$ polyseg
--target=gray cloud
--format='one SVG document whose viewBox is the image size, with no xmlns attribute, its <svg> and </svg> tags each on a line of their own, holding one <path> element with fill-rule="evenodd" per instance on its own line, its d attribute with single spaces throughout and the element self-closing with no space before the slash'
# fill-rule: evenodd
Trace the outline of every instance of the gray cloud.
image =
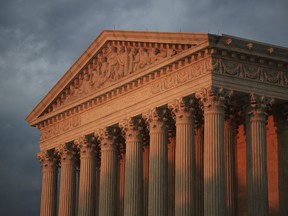
<svg viewBox="0 0 288 216">
<path fill-rule="evenodd" d="M 36 129 L 30 128 L 24 119 L 32 109 L 81 54 L 100 32 L 105 29 L 112 29 L 162 31 L 170 31 L 224 33 L 288 47 L 288 12 L 288 2 L 284 0 L 269 1 L 265 0 L 251 0 L 235 1 L 221 0 L 217 1 L 209 0 L 198 1 L 184 0 L 175 1 L 171 0 L 124 0 L 120 1 L 114 0 L 53 0 L 49 1 L 29 0 L 2 0 L 0 4 L 0 144 L 0 203 L 1 215 L 25 215 L 34 216 L 39 215 L 41 180 L 40 166 L 36 159 L 36 154 L 39 149 L 38 144 L 39 134 Z M 14 207 L 17 202 L 17 208 Z"/>
</svg>

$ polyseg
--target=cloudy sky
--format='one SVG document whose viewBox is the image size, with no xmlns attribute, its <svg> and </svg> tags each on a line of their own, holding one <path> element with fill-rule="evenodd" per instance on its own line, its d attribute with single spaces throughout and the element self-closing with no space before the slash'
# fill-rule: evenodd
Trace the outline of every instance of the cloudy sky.
<svg viewBox="0 0 288 216">
<path fill-rule="evenodd" d="M 7 216 L 35 216 L 39 215 L 41 184 L 41 173 L 40 166 L 36 158 L 36 154 L 39 150 L 38 142 L 39 134 L 36 129 L 30 127 L 24 120 L 33 108 L 82 53 L 100 32 L 105 29 L 198 32 L 223 33 L 288 47 L 288 0 L 282 0 L 192 0 L 47 0 L 0 0 L 0 7 L 0 149 L 0 216 Z"/>
</svg>

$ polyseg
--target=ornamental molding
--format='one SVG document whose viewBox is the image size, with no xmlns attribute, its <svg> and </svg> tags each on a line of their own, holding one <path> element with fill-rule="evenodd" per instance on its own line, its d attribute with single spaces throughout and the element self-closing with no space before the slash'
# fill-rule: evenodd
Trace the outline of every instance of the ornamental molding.
<svg viewBox="0 0 288 216">
<path fill-rule="evenodd" d="M 244 63 L 236 61 L 229 60 L 218 58 L 213 58 L 212 67 L 213 67 L 212 72 L 215 74 L 220 74 L 226 76 L 234 77 L 242 79 L 251 80 L 259 82 L 266 83 L 273 85 L 288 87 L 288 71 L 283 68 L 276 69 L 275 67 L 262 66 L 259 64 L 248 63 L 246 62 Z"/>
</svg>

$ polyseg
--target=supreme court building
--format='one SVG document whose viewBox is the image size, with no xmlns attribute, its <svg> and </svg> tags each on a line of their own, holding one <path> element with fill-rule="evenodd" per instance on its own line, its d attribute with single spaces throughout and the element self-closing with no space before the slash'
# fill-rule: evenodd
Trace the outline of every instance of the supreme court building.
<svg viewBox="0 0 288 216">
<path fill-rule="evenodd" d="M 36 127 L 41 132 L 39 158 L 42 168 L 41 216 L 225 216 L 267 216 L 288 216 L 288 49 L 232 36 L 191 33 L 138 32 L 134 31 L 103 31 L 26 118 L 30 125 Z"/>
</svg>

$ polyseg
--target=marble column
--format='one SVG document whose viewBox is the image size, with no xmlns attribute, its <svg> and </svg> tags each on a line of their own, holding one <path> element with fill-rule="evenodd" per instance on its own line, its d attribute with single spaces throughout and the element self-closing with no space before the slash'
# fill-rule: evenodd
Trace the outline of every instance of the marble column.
<svg viewBox="0 0 288 216">
<path fill-rule="evenodd" d="M 175 155 L 176 139 L 175 128 L 173 129 L 169 129 L 168 132 L 168 216 L 174 216 L 175 214 Z"/>
<path fill-rule="evenodd" d="M 167 136 L 167 130 L 164 119 L 164 114 L 162 109 L 154 109 L 142 115 L 146 118 L 150 133 L 150 141 L 149 164 L 149 177 L 148 212 L 148 216 L 167 216 L 167 206 L 168 202 L 167 195 L 167 176 L 168 167 Z"/>
<path fill-rule="evenodd" d="M 74 145 L 71 145 L 63 144 L 56 149 L 57 154 L 60 156 L 61 160 L 61 170 L 60 183 L 59 204 L 59 211 L 58 215 L 73 216 L 75 216 L 75 210 L 76 182 L 76 150 Z"/>
<path fill-rule="evenodd" d="M 192 108 L 189 103 L 190 102 L 188 98 L 181 98 L 183 99 L 176 100 L 169 105 L 172 111 L 175 116 L 176 126 L 176 138 L 175 161 L 175 215 L 180 216 L 186 216 L 195 215 L 195 200 L 196 202 L 195 193 L 195 135 L 194 118 L 194 114 Z"/>
<path fill-rule="evenodd" d="M 53 152 L 47 151 L 42 151 L 37 154 L 37 155 L 42 167 L 42 188 L 41 199 L 40 216 L 56 216 L 57 200 L 57 184 L 58 164 L 58 160 L 55 156 Z"/>
<path fill-rule="evenodd" d="M 96 161 L 96 145 L 90 141 L 89 141 L 84 137 L 80 137 L 77 141 L 77 146 L 79 150 L 80 154 L 80 176 L 79 183 L 78 206 L 78 216 L 94 216 L 95 214 L 95 198 L 96 192 L 95 193 L 96 184 L 95 177 L 96 171 L 95 173 Z"/>
<path fill-rule="evenodd" d="M 118 210 L 118 214 L 116 215 L 123 216 L 124 216 L 124 203 L 125 185 L 125 176 L 126 158 L 125 152 L 124 145 L 121 149 L 120 147 L 119 158 L 118 157 L 119 161 L 119 189 Z"/>
<path fill-rule="evenodd" d="M 95 199 L 96 203 L 95 204 L 95 216 L 99 216 L 99 204 L 100 188 L 100 178 L 101 168 L 100 155 L 99 153 L 100 149 L 96 149 L 98 150 L 98 153 L 96 157 L 96 168 L 95 172 L 96 171 L 95 175 L 96 183 L 95 182 L 96 186 L 95 191 L 96 192 Z"/>
<path fill-rule="evenodd" d="M 149 184 L 149 137 L 145 137 L 143 141 L 143 216 L 148 216 L 148 202 Z"/>
<path fill-rule="evenodd" d="M 203 216 L 204 214 L 204 135 L 204 130 L 203 123 L 198 123 L 196 128 L 195 139 L 195 165 L 196 163 L 195 172 L 196 181 L 195 186 L 195 195 L 196 199 L 195 214 L 197 216 Z"/>
<path fill-rule="evenodd" d="M 234 108 L 230 106 L 228 106 L 226 110 L 226 113 L 224 127 L 224 140 L 225 144 L 226 172 L 226 189 L 227 211 L 227 216 L 236 216 L 237 214 L 237 200 L 236 169 L 236 138 L 237 126 L 236 119 L 237 113 L 236 113 Z"/>
<path fill-rule="evenodd" d="M 266 128 L 266 123 L 268 104 L 271 104 L 271 99 L 261 96 L 251 94 L 248 108 L 246 117 L 249 124 L 246 128 L 251 131 L 247 141 L 247 166 L 252 166 L 247 169 L 247 180 L 248 199 L 247 197 L 248 205 L 248 215 L 251 216 L 259 215 L 264 216 L 269 216 L 268 195 L 267 163 Z"/>
<path fill-rule="evenodd" d="M 232 91 L 228 92 L 221 88 L 213 88 L 206 89 L 199 95 L 204 106 L 204 216 L 226 216 L 226 203 L 225 168 L 224 134 L 224 110 L 226 97 L 230 97 Z"/>
<path fill-rule="evenodd" d="M 101 164 L 100 185 L 100 189 L 99 212 L 99 216 L 116 216 L 117 212 L 117 174 L 118 170 L 117 162 L 118 152 L 116 144 L 114 139 L 111 133 L 106 129 L 102 129 L 104 130 L 99 130 L 95 135 L 99 137 L 101 148 Z"/>
<path fill-rule="evenodd" d="M 143 165 L 143 154 L 142 139 L 139 128 L 140 127 L 139 123 L 139 119 L 129 118 L 131 119 L 127 119 L 120 123 L 120 126 L 122 129 L 123 134 L 126 140 L 126 153 L 125 176 L 124 211 L 124 216 L 135 216 L 133 215 L 142 216 L 143 214 L 143 198 L 142 194 L 143 190 L 143 173 L 142 169 Z"/>
<path fill-rule="evenodd" d="M 279 191 L 279 199 L 280 215 L 288 215 L 288 207 L 287 203 L 288 199 L 288 104 L 286 104 L 279 107 L 275 108 L 274 113 L 274 119 L 275 125 L 277 129 L 278 151 L 278 171 Z"/>
</svg>

